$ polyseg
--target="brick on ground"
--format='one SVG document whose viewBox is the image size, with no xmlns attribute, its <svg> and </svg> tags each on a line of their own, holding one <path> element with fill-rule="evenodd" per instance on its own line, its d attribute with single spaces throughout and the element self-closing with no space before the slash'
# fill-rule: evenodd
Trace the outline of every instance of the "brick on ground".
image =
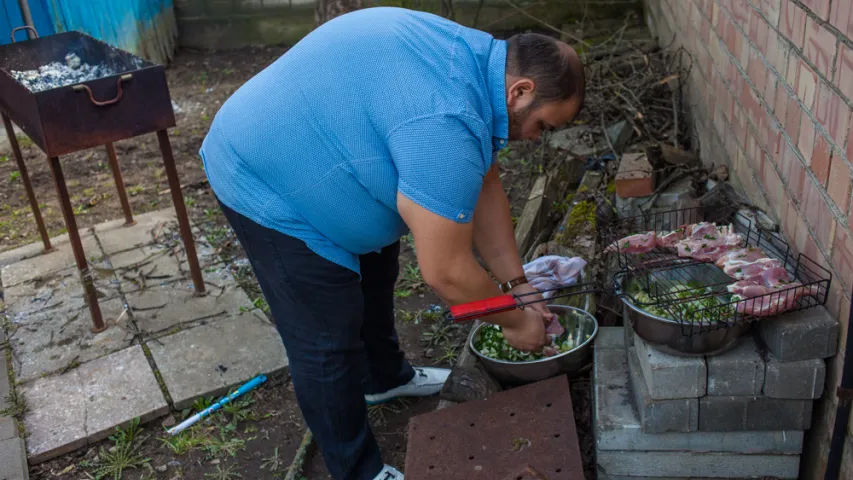
<svg viewBox="0 0 853 480">
<path fill-rule="evenodd" d="M 746 337 L 741 339 L 738 345 L 731 350 L 720 355 L 712 356 L 707 358 L 708 380 L 707 395 L 760 395 L 764 383 L 765 373 L 765 364 L 752 337 Z"/>
<path fill-rule="evenodd" d="M 788 362 L 831 357 L 836 354 L 839 328 L 836 321 L 822 306 L 786 314 L 758 322 L 758 331 L 764 343 L 779 362 Z"/>
<path fill-rule="evenodd" d="M 773 355 L 769 353 L 766 368 L 766 378 L 763 390 L 764 395 L 772 398 L 785 399 L 815 399 L 820 398 L 824 387 L 826 372 L 826 366 L 823 359 L 814 359 L 780 363 Z"/>
<path fill-rule="evenodd" d="M 634 335 L 634 345 L 647 387 L 650 398 L 657 400 L 680 399 L 696 399 L 706 394 L 707 382 L 707 370 L 704 358 L 700 357 L 681 357 L 661 352 L 650 345 L 641 338 Z"/>
<path fill-rule="evenodd" d="M 631 383 L 631 387 L 635 404 L 640 414 L 642 428 L 645 433 L 691 432 L 698 430 L 698 398 L 689 398 L 662 400 L 655 400 L 650 396 L 637 355 L 635 347 L 628 347 L 628 361 Z"/>
<path fill-rule="evenodd" d="M 619 197 L 626 198 L 650 196 L 655 190 L 653 169 L 646 155 L 642 153 L 623 154 L 615 180 L 616 192 Z"/>
<path fill-rule="evenodd" d="M 806 430 L 810 427 L 813 402 L 809 400 L 798 400 L 776 399 L 763 396 L 709 396 L 699 399 L 699 431 L 750 431 L 773 430 Z"/>
<path fill-rule="evenodd" d="M 618 348 L 608 348 L 608 339 L 622 337 L 622 327 L 605 327 L 599 330 L 601 345 L 597 342 L 594 358 L 594 424 L 596 448 L 601 451 L 673 451 L 726 452 L 760 454 L 799 454 L 802 450 L 804 435 L 802 431 L 724 432 L 702 432 L 649 434 L 643 433 L 640 419 L 632 401 L 626 350 Z"/>
</svg>

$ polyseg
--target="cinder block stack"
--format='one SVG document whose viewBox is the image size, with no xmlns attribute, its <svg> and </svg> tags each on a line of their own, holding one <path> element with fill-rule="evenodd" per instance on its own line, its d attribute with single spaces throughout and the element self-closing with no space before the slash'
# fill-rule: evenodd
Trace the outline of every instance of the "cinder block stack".
<svg viewBox="0 0 853 480">
<path fill-rule="evenodd" d="M 595 350 L 593 391 L 596 451 L 600 480 L 613 480 L 777 477 L 783 479 L 797 479 L 804 432 L 810 427 L 813 402 L 822 395 L 826 373 L 825 358 L 835 355 L 838 336 L 838 325 L 823 308 L 815 308 L 761 321 L 755 327 L 769 351 L 763 356 L 751 335 L 744 336 L 735 347 L 725 353 L 710 357 L 680 357 L 661 352 L 635 335 L 630 328 L 612 327 L 600 329 Z"/>
</svg>

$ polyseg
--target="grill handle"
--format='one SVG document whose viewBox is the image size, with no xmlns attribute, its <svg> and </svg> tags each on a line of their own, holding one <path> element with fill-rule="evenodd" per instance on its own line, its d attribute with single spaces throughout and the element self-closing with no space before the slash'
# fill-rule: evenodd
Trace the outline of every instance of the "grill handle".
<svg viewBox="0 0 853 480">
<path fill-rule="evenodd" d="M 35 37 L 35 38 L 39 38 L 39 35 L 37 31 L 34 27 L 30 26 L 26 25 L 28 26 L 23 26 L 17 27 L 11 30 L 10 37 L 12 43 L 16 43 L 15 37 L 15 33 L 22 30 L 28 30 L 32 32 Z"/>
<path fill-rule="evenodd" d="M 110 100 L 101 101 L 95 100 L 95 99 L 91 90 L 87 85 L 81 84 L 75 85 L 71 88 L 77 92 L 83 91 L 87 92 L 90 100 L 93 104 L 99 107 L 111 105 L 117 103 L 122 97 L 123 92 L 122 89 L 122 82 L 131 80 L 133 74 L 125 74 L 117 79 L 117 93 L 116 97 Z"/>
<path fill-rule="evenodd" d="M 458 323 L 487 315 L 509 311 L 516 309 L 519 305 L 516 297 L 512 295 L 508 294 L 477 301 L 471 302 L 450 307 L 449 312 L 449 317 L 454 323 Z"/>
</svg>

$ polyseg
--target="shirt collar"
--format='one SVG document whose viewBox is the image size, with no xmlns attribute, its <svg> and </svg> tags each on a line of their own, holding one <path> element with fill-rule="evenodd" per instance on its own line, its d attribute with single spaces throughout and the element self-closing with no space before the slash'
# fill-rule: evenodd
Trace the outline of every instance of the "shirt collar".
<svg viewBox="0 0 853 480">
<path fill-rule="evenodd" d="M 492 136 L 498 141 L 494 142 L 501 147 L 505 146 L 509 133 L 509 121 L 506 100 L 506 62 L 507 48 L 506 41 L 500 40 L 493 40 L 488 62 L 487 83 L 492 112 Z"/>
</svg>

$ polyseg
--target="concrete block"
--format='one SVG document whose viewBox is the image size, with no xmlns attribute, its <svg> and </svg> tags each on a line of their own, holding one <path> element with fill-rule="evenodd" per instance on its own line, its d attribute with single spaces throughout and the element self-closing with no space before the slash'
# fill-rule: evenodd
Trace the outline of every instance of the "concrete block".
<svg viewBox="0 0 853 480">
<path fill-rule="evenodd" d="M 617 196 L 622 198 L 641 197 L 652 195 L 655 189 L 654 175 L 654 171 L 646 155 L 639 153 L 623 154 L 615 180 L 615 183 Z"/>
<path fill-rule="evenodd" d="M 17 438 L 12 438 L 6 440 L 0 441 L 0 479 L 7 480 L 29 480 L 25 443 L 23 439 Z"/>
<path fill-rule="evenodd" d="M 746 337 L 741 339 L 738 345 L 728 352 L 707 358 L 708 380 L 707 395 L 760 395 L 764 383 L 765 369 L 764 362 L 752 337 Z"/>
<path fill-rule="evenodd" d="M 804 431 L 723 432 L 703 432 L 648 434 L 642 431 L 642 425 L 637 411 L 632 402 L 626 351 L 619 349 L 604 349 L 596 348 L 594 362 L 593 413 L 596 448 L 602 451 L 668 451 L 723 452 L 758 454 L 797 454 L 802 451 Z"/>
<path fill-rule="evenodd" d="M 757 326 L 761 338 L 778 361 L 785 362 L 831 357 L 835 355 L 838 347 L 838 322 L 821 306 L 796 312 L 789 313 L 774 318 L 759 321 Z"/>
<path fill-rule="evenodd" d="M 766 366 L 766 376 L 763 393 L 768 397 L 782 399 L 819 399 L 823 391 L 826 374 L 826 365 L 824 359 L 815 359 L 781 363 L 770 353 Z"/>
<path fill-rule="evenodd" d="M 658 479 L 662 477 L 667 478 L 755 478 L 764 476 L 775 477 L 782 479 L 795 479 L 798 475 L 800 455 L 750 455 L 727 453 L 658 452 L 598 451 L 596 457 L 599 469 L 609 476 L 646 477 Z"/>
<path fill-rule="evenodd" d="M 698 430 L 698 402 L 697 398 L 687 399 L 655 400 L 651 398 L 637 357 L 637 353 L 634 347 L 630 347 L 628 353 L 628 364 L 634 401 L 639 412 L 643 433 L 690 432 Z"/>
<path fill-rule="evenodd" d="M 56 250 L 49 253 L 44 253 L 9 264 L 0 269 L 0 278 L 4 287 L 12 286 L 64 270 L 76 265 L 70 242 L 63 242 L 55 245 Z M 87 259 L 99 259 L 104 255 L 94 237 L 85 230 L 80 229 L 80 234 L 84 252 Z"/>
<path fill-rule="evenodd" d="M 699 399 L 699 431 L 753 431 L 776 430 L 806 430 L 811 427 L 812 400 L 787 400 L 770 398 L 763 396 L 709 396 Z"/>
<path fill-rule="evenodd" d="M 609 475 L 599 468 L 597 474 L 597 480 L 713 480 L 708 477 L 659 477 L 637 476 Z M 729 479 L 730 480 L 753 480 L 755 479 L 739 478 Z"/>
<path fill-rule="evenodd" d="M 599 327 L 598 333 L 595 340 L 595 349 L 625 349 L 625 339 L 622 327 Z"/>
<path fill-rule="evenodd" d="M 649 394 L 652 399 L 658 400 L 673 399 L 698 398 L 706 394 L 707 384 L 707 370 L 704 358 L 700 357 L 680 357 L 661 352 L 650 345 L 639 337 L 635 336 L 634 344 L 642 371 L 647 384 Z"/>
<path fill-rule="evenodd" d="M 13 362 L 17 379 L 24 382 L 33 380 L 43 375 L 61 371 L 73 363 L 84 363 L 102 356 L 129 347 L 134 337 L 129 333 L 133 327 L 127 314 L 122 315 L 125 309 L 121 298 L 115 298 L 108 300 L 101 300 L 99 304 L 103 318 L 108 328 L 104 331 L 96 334 L 91 332 L 91 322 L 88 307 L 82 306 L 74 310 L 44 310 L 18 319 L 16 334 L 9 340 L 14 353 Z"/>
<path fill-rule="evenodd" d="M 62 375 L 40 378 L 19 387 L 28 404 L 28 411 L 25 416 L 24 423 L 28 435 L 27 446 L 30 462 L 34 464 L 48 460 L 101 440 L 112 434 L 115 426 L 124 426 L 137 416 L 144 422 L 166 413 L 169 407 L 140 345 L 136 345 L 89 362 Z"/>
<path fill-rule="evenodd" d="M 230 316 L 210 322 L 160 338 L 157 342 L 150 342 L 148 346 L 177 409 L 188 407 L 198 397 L 225 393 L 228 388 L 246 381 L 259 374 L 270 374 L 286 368 L 288 363 L 285 351 L 277 331 L 259 312 L 253 311 Z"/>
</svg>

